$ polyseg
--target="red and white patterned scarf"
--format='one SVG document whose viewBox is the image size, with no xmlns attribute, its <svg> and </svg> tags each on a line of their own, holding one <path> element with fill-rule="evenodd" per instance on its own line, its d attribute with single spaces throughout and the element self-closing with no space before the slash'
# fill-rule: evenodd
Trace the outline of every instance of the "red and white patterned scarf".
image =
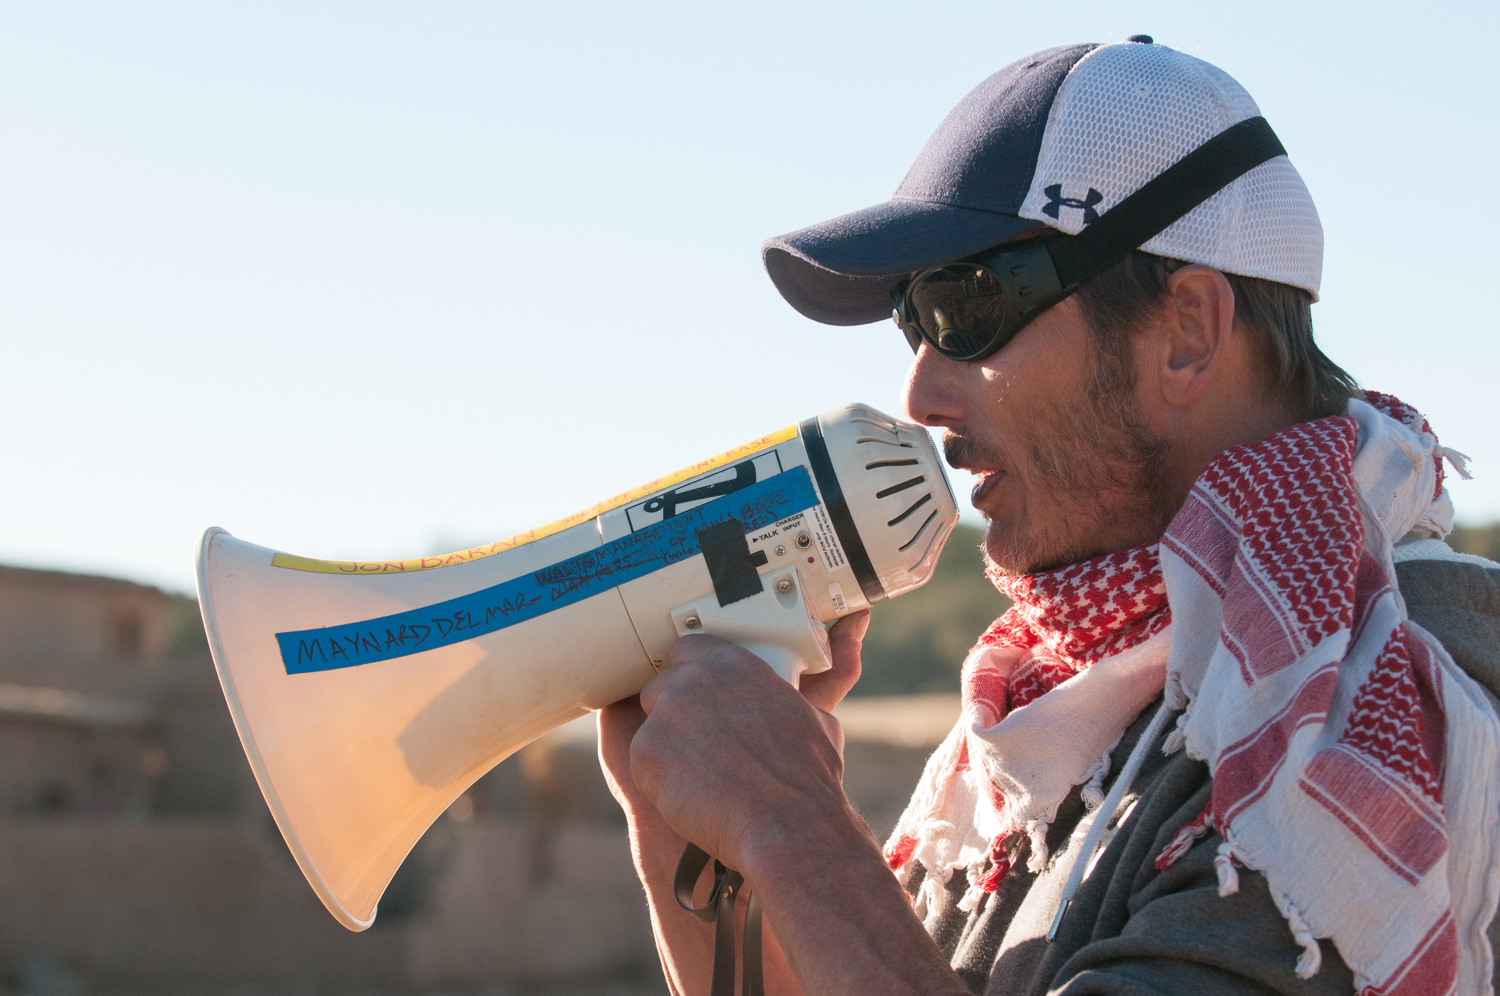
<svg viewBox="0 0 1500 996">
<path fill-rule="evenodd" d="M 1093 809 L 1118 736 L 1164 684 L 1169 704 L 1186 710 L 1167 746 L 1207 761 L 1215 781 L 1208 813 L 1182 831 L 1158 862 L 1168 865 L 1210 824 L 1226 838 L 1218 861 L 1223 895 L 1238 889 L 1234 861 L 1262 872 L 1304 952 L 1296 971 L 1307 978 L 1319 968 L 1317 937 L 1332 938 L 1365 994 L 1488 993 L 1491 955 L 1484 933 L 1500 896 L 1500 869 L 1491 867 L 1500 817 L 1500 724 L 1478 689 L 1431 636 L 1409 621 L 1394 581 L 1393 540 L 1446 535 L 1453 513 L 1442 479 L 1442 450 L 1422 416 L 1392 397 L 1370 393 L 1346 415 L 1299 425 L 1220 455 L 1201 477 L 1160 544 L 1123 551 L 1043 574 L 993 580 L 1016 604 L 985 633 L 964 664 L 962 720 L 933 757 L 885 852 L 903 882 L 915 866 L 928 873 L 918 897 L 918 914 L 940 915 L 953 871 L 965 870 L 970 888 L 958 906 L 971 911 L 983 893 L 994 891 L 1030 839 L 1029 868 L 1046 867 L 1046 827 L 1074 785 Z"/>
</svg>

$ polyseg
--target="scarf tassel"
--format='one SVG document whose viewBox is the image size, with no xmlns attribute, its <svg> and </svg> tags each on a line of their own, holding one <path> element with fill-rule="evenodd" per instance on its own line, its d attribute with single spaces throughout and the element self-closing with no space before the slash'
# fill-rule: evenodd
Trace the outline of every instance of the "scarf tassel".
<svg viewBox="0 0 1500 996">
<path fill-rule="evenodd" d="M 1050 851 L 1045 838 L 1050 828 L 1050 822 L 1038 820 L 1027 823 L 1026 831 L 1031 847 L 1031 853 L 1027 862 L 1027 869 L 1034 873 L 1039 873 L 1045 870 L 1050 859 Z"/>
<path fill-rule="evenodd" d="M 1187 853 L 1195 841 L 1203 837 L 1213 828 L 1214 822 L 1210 808 L 1206 807 L 1196 818 L 1183 826 L 1163 849 L 1154 862 L 1156 869 L 1160 872 L 1166 870 Z"/>
<path fill-rule="evenodd" d="M 997 892 L 1001 882 L 1012 868 L 1012 861 L 1007 845 L 1012 835 L 1007 832 L 997 836 L 991 845 L 990 856 L 990 869 L 976 880 L 976 886 L 984 892 L 991 893 Z"/>
<path fill-rule="evenodd" d="M 1227 839 L 1219 845 L 1217 854 L 1214 860 L 1214 865 L 1218 880 L 1218 892 L 1220 897 L 1227 897 L 1238 893 L 1240 886 L 1238 872 L 1234 864 L 1235 854 L 1231 843 Z"/>
<path fill-rule="evenodd" d="M 1321 948 L 1298 909 L 1289 902 L 1285 904 L 1287 919 L 1295 941 L 1304 949 L 1296 964 L 1295 969 L 1297 977 L 1307 980 L 1319 973 L 1321 966 Z"/>
</svg>

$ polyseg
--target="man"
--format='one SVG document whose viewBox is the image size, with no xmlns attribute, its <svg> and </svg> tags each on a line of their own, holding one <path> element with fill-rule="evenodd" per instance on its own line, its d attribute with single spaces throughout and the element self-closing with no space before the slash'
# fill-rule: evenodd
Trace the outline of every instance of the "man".
<svg viewBox="0 0 1500 996">
<path fill-rule="evenodd" d="M 673 903 L 672 872 L 687 840 L 743 873 L 770 925 L 764 960 L 767 992 L 1211 993 L 1489 992 L 1492 961 L 1485 931 L 1495 912 L 1500 722 L 1476 679 L 1500 688 L 1495 632 L 1500 566 L 1452 554 L 1439 540 L 1452 525 L 1439 445 L 1419 414 L 1391 397 L 1363 393 L 1313 345 L 1309 310 L 1321 275 L 1322 234 L 1309 194 L 1249 96 L 1222 71 L 1138 36 L 1126 44 L 1056 48 L 1019 61 L 984 82 L 944 120 L 891 202 L 766 243 L 765 265 L 784 296 L 804 314 L 835 325 L 874 322 L 891 307 L 916 354 L 903 399 L 912 419 L 942 429 L 949 462 L 974 472 L 992 578 L 1015 602 L 964 663 L 964 718 L 935 754 L 884 855 L 840 790 L 841 732 L 828 714 L 856 679 L 865 614 L 833 626 L 834 668 L 791 689 L 746 651 L 700 636 L 678 642 L 670 667 L 640 695 L 601 714 L 601 760 L 626 815 L 669 982 L 678 994 L 707 991 L 715 935 Z"/>
</svg>

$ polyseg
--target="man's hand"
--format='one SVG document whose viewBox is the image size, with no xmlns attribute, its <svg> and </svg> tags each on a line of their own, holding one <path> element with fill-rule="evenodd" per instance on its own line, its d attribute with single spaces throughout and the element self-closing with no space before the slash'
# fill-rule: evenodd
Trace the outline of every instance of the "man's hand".
<svg viewBox="0 0 1500 996">
<path fill-rule="evenodd" d="M 678 910 L 671 891 L 671 879 L 685 843 L 640 788 L 631 767 L 631 744 L 648 718 L 637 696 L 602 709 L 599 715 L 599 746 L 602 766 L 610 789 L 628 817 L 634 863 L 645 887 L 669 985 L 676 994 L 704 991 L 712 958 L 713 929 Z M 792 701 L 792 708 L 805 715 L 808 703 L 816 709 L 817 731 L 813 740 L 842 746 L 842 731 L 827 713 L 841 700 L 860 675 L 860 644 L 869 624 L 869 612 L 859 612 L 837 622 L 829 631 L 832 669 L 802 679 L 801 690 L 807 704 Z M 800 989 L 781 952 L 772 922 L 765 926 L 764 966 L 767 993 L 794 994 Z M 788 685 L 772 675 L 776 695 L 795 694 Z M 768 666 L 754 658 L 729 664 L 744 664 L 769 672 Z M 716 641 L 701 641 L 709 645 L 735 649 Z M 693 649 L 690 641 L 684 641 L 686 650 Z"/>
<path fill-rule="evenodd" d="M 640 791 L 630 767 L 630 745 L 647 717 L 638 697 L 632 697 L 604 708 L 599 715 L 599 747 L 602 767 L 611 791 L 631 820 L 641 819 L 655 831 L 666 829 L 660 815 Z M 870 616 L 867 610 L 839 619 L 829 630 L 832 667 L 827 671 L 803 677 L 800 691 L 809 704 L 826 713 L 831 712 L 858 679 L 861 669 L 860 653 L 863 638 L 868 629 Z M 842 732 L 828 716 L 820 724 L 842 753 Z"/>
<path fill-rule="evenodd" d="M 749 652 L 706 636 L 685 637 L 672 647 L 671 665 L 634 699 L 612 705 L 600 714 L 600 754 L 612 788 L 629 817 L 633 855 L 646 890 L 668 984 L 677 995 L 707 991 L 714 930 L 675 908 L 670 881 L 686 837 L 743 874 L 765 909 L 765 983 L 767 994 L 790 996 L 803 991 L 832 994 L 969 994 L 913 913 L 908 900 L 885 865 L 878 846 L 842 791 L 842 730 L 828 713 L 845 695 L 859 675 L 859 648 L 869 616 L 860 612 L 830 629 L 833 669 L 803 679 L 801 695 Z"/>
<path fill-rule="evenodd" d="M 756 656 L 741 648 L 709 636 L 689 636 L 678 641 L 671 649 L 671 666 L 644 688 L 639 701 L 648 718 L 632 741 L 630 759 L 635 782 L 673 828 L 732 868 L 749 868 L 741 843 L 756 836 L 756 828 L 770 820 L 809 824 L 848 817 L 848 807 L 842 788 L 842 732 L 836 721 L 804 698 Z M 838 694 L 840 679 L 824 700 Z"/>
</svg>

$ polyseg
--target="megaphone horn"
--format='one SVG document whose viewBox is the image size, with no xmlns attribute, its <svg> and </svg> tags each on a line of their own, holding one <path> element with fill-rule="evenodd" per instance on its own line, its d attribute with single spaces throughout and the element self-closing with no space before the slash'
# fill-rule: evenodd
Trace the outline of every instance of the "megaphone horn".
<svg viewBox="0 0 1500 996">
<path fill-rule="evenodd" d="M 840 616 L 913 589 L 928 580 L 958 512 L 940 460 L 925 429 L 852 404 L 776 432 L 530 532 L 449 555 L 393 561 L 326 561 L 293 556 L 243 542 L 214 527 L 203 534 L 197 565 L 199 598 L 215 665 L 243 747 L 279 829 L 314 890 L 341 924 L 358 931 L 372 924 L 380 895 L 411 848 L 435 819 L 477 779 L 520 747 L 573 718 L 638 692 L 663 666 L 672 641 L 691 632 L 714 634 L 753 650 L 788 680 L 830 667 L 825 626 Z"/>
</svg>

